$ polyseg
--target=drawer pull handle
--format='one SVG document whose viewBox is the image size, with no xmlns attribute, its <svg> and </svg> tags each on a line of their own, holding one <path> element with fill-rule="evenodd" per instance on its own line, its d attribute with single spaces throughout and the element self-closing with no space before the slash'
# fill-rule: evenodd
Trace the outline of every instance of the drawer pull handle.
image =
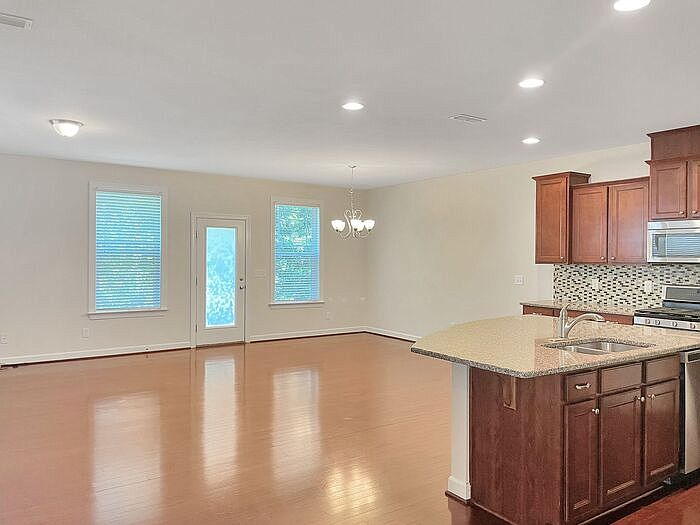
<svg viewBox="0 0 700 525">
<path fill-rule="evenodd" d="M 600 411 L 598 408 L 594 408 L 593 410 L 592 408 L 592 413 L 595 415 L 599 415 Z"/>
<path fill-rule="evenodd" d="M 588 383 L 584 383 L 582 384 L 576 384 L 575 387 L 576 390 L 585 390 L 590 388 L 592 384 Z"/>
<path fill-rule="evenodd" d="M 646 400 L 645 396 L 640 396 L 642 397 L 637 396 L 636 395 L 635 400 L 641 402 L 639 403 L 644 403 Z"/>
<path fill-rule="evenodd" d="M 652 393 L 653 394 L 651 394 L 647 397 L 652 400 L 656 397 L 656 395 Z"/>
</svg>

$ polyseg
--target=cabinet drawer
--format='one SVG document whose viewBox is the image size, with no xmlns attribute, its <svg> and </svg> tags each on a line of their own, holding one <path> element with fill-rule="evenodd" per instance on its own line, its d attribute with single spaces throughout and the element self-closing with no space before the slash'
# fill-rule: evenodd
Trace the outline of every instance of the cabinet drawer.
<svg viewBox="0 0 700 525">
<path fill-rule="evenodd" d="M 597 371 L 587 372 L 569 375 L 565 377 L 565 402 L 570 403 L 595 397 L 598 390 L 598 378 Z"/>
<path fill-rule="evenodd" d="M 601 391 L 602 393 L 615 391 L 638 385 L 642 383 L 642 363 L 632 363 L 634 364 L 625 365 L 601 370 Z"/>
<path fill-rule="evenodd" d="M 539 307 L 529 306 L 523 306 L 523 315 L 531 314 L 538 315 L 548 316 L 553 317 L 554 315 L 554 309 L 550 308 Z"/>
<path fill-rule="evenodd" d="M 645 362 L 645 383 L 652 383 L 664 380 L 678 378 L 680 374 L 680 367 L 678 354 Z"/>
</svg>

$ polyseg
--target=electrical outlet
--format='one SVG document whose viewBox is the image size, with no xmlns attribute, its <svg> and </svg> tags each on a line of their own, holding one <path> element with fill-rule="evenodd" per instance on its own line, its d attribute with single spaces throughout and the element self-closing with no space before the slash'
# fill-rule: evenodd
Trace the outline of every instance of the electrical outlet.
<svg viewBox="0 0 700 525">
<path fill-rule="evenodd" d="M 90 329 L 88 328 L 83 328 L 82 331 L 82 338 L 86 338 L 86 339 L 90 337 Z"/>
<path fill-rule="evenodd" d="M 8 344 L 8 338 L 6 334 L 0 334 L 0 344 Z"/>
<path fill-rule="evenodd" d="M 332 316 L 331 317 L 331 313 L 330 311 L 326 311 L 325 314 L 325 319 L 327 320 L 331 320 Z"/>
<path fill-rule="evenodd" d="M 600 288 L 599 279 L 597 278 L 591 278 L 590 282 L 592 290 L 598 291 Z"/>
<path fill-rule="evenodd" d="M 524 283 L 524 276 L 522 275 L 514 275 L 513 278 L 513 285 L 523 285 Z"/>
<path fill-rule="evenodd" d="M 645 280 L 643 284 L 643 288 L 645 293 L 652 293 L 653 291 L 653 281 L 649 280 Z"/>
</svg>

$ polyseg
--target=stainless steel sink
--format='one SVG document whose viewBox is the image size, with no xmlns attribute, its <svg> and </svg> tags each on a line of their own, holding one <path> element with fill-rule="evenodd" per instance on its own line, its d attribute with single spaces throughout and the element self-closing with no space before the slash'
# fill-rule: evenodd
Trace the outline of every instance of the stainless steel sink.
<svg viewBox="0 0 700 525">
<path fill-rule="evenodd" d="M 599 341 L 581 342 L 572 342 L 568 344 L 565 342 L 560 342 L 543 345 L 551 348 L 555 348 L 570 352 L 595 355 L 629 351 L 641 348 L 652 346 L 644 343 L 624 343 L 605 340 L 597 340 Z"/>
</svg>

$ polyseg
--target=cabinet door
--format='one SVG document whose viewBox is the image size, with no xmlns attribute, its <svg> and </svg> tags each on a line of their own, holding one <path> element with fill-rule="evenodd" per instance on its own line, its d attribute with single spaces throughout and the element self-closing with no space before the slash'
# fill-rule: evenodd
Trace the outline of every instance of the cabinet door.
<svg viewBox="0 0 700 525">
<path fill-rule="evenodd" d="M 689 160 L 687 165 L 688 175 L 688 217 L 695 219 L 700 218 L 700 159 Z"/>
<path fill-rule="evenodd" d="M 645 418 L 644 449 L 644 481 L 646 485 L 658 482 L 675 473 L 678 467 L 679 447 L 679 380 L 672 380 L 659 384 L 646 387 L 645 392 L 644 414 Z"/>
<path fill-rule="evenodd" d="M 568 235 L 567 204 L 568 182 L 565 176 L 541 180 L 537 180 L 536 192 L 536 263 L 568 263 Z"/>
<path fill-rule="evenodd" d="M 577 263 L 602 263 L 607 261 L 607 220 L 608 186 L 584 187 L 573 188 L 572 195 L 572 262 Z"/>
<path fill-rule="evenodd" d="M 585 516 L 595 514 L 599 506 L 598 501 L 599 495 L 598 447 L 599 419 L 597 401 L 593 399 L 566 406 L 565 411 L 565 462 L 566 522 L 577 521 Z"/>
<path fill-rule="evenodd" d="M 650 170 L 650 219 L 678 219 L 687 217 L 687 161 L 662 161 L 653 163 Z"/>
<path fill-rule="evenodd" d="M 608 261 L 612 263 L 645 263 L 648 214 L 648 181 L 626 183 L 609 185 L 608 236 Z"/>
<path fill-rule="evenodd" d="M 600 437 L 601 501 L 604 506 L 635 496 L 641 489 L 641 439 L 642 433 L 641 388 L 605 396 L 599 399 L 601 432 Z"/>
</svg>

